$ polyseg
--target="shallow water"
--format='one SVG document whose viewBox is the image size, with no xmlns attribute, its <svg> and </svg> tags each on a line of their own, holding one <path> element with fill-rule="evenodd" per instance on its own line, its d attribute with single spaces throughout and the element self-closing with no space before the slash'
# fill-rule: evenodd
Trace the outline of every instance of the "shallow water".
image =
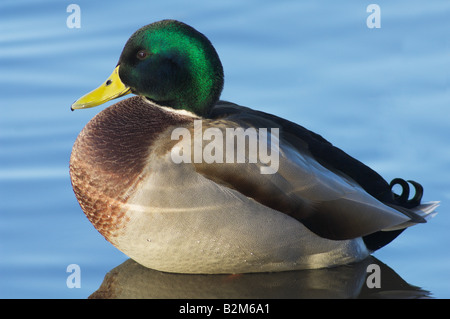
<svg viewBox="0 0 450 319">
<path fill-rule="evenodd" d="M 76 1 L 81 9 L 81 28 L 68 28 L 66 22 L 70 1 L 49 1 L 3 0 L 0 4 L 0 149 L 0 298 L 86 298 L 98 290 L 106 274 L 129 259 L 102 238 L 84 216 L 73 194 L 68 173 L 68 163 L 72 145 L 83 126 L 105 106 L 71 113 L 69 107 L 74 100 L 97 86 L 112 72 L 126 39 L 140 26 L 165 18 L 174 18 L 190 24 L 209 37 L 221 57 L 226 77 L 222 98 L 287 118 L 311 129 L 375 169 L 388 180 L 398 177 L 420 181 L 425 188 L 424 200 L 442 200 L 439 214 L 431 222 L 407 230 L 391 244 L 374 255 L 411 285 L 419 287 L 435 298 L 450 298 L 449 200 L 450 196 L 450 113 L 448 109 L 450 102 L 450 3 L 446 1 L 378 1 L 381 11 L 381 28 L 368 29 L 366 5 L 356 1 L 344 4 L 331 1 L 308 3 L 289 1 L 125 1 L 106 6 L 94 1 Z M 329 293 L 326 297 L 359 297 L 364 283 L 359 270 L 354 272 L 356 292 L 338 284 L 321 289 Z M 81 288 L 67 288 L 67 266 L 76 263 L 81 269 Z M 252 279 L 245 275 L 234 296 L 248 296 L 245 281 Z M 274 276 L 269 281 L 282 285 L 293 280 Z M 345 269 L 340 275 L 347 279 L 349 269 Z M 171 296 L 186 296 L 173 290 Z M 274 293 L 268 297 L 288 297 Z M 399 297 L 417 297 L 416 293 Z M 145 276 L 154 276 L 150 270 Z"/>
</svg>

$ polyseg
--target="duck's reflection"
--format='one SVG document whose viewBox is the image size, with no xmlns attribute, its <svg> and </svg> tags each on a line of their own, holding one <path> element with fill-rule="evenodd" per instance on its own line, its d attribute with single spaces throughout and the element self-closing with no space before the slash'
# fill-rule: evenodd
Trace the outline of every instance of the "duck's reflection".
<svg viewBox="0 0 450 319">
<path fill-rule="evenodd" d="M 102 284 L 89 298 L 113 298 L 184 299 L 200 299 L 222 298 L 226 299 L 261 298 L 366 298 L 428 298 L 430 293 L 407 283 L 390 268 L 374 257 L 370 257 L 359 263 L 328 269 L 282 272 L 233 275 L 189 275 L 165 273 L 143 267 L 130 259 L 113 269 L 106 275 Z M 367 267 L 372 264 L 376 264 L 378 273 Z M 379 279 L 379 287 L 368 288 Z"/>
</svg>

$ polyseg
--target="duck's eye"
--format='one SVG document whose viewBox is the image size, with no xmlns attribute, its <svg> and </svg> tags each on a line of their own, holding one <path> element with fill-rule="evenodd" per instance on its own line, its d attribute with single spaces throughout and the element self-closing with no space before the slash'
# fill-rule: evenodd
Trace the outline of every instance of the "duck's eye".
<svg viewBox="0 0 450 319">
<path fill-rule="evenodd" d="M 138 54 L 136 55 L 138 59 L 142 60 L 146 58 L 149 54 L 146 50 L 140 50 L 136 53 Z"/>
</svg>

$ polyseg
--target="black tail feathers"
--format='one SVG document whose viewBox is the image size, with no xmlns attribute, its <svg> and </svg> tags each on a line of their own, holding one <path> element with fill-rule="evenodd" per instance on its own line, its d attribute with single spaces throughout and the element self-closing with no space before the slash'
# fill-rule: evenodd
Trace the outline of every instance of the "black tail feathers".
<svg viewBox="0 0 450 319">
<path fill-rule="evenodd" d="M 390 185 L 393 199 L 396 204 L 406 208 L 412 208 L 420 205 L 423 195 L 423 189 L 422 185 L 414 181 L 410 180 L 406 181 L 400 178 L 396 178 L 391 181 Z M 395 185 L 399 185 L 402 187 L 402 191 L 400 195 L 394 193 L 392 189 Z M 410 188 L 409 184 L 411 184 L 414 188 L 415 193 L 413 197 L 409 200 L 410 192 Z"/>
</svg>

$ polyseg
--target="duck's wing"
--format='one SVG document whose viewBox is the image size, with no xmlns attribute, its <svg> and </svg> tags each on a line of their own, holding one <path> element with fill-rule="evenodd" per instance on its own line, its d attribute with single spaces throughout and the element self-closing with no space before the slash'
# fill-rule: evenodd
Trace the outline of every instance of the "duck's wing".
<svg viewBox="0 0 450 319">
<path fill-rule="evenodd" d="M 307 129 L 300 125 L 280 117 L 224 101 L 219 101 L 212 111 L 211 118 L 225 118 L 242 123 L 246 123 L 258 127 L 279 127 L 282 131 L 282 138 L 291 144 L 293 148 L 301 147 L 300 152 L 305 147 L 316 160 L 322 165 L 332 171 L 338 171 L 350 177 L 366 191 L 374 197 L 383 202 L 395 204 L 390 186 L 388 182 L 376 172 L 358 160 L 352 157 L 325 139 L 320 135 Z"/>
<path fill-rule="evenodd" d="M 385 187 L 390 190 L 381 177 L 352 158 L 348 159 L 323 138 L 292 123 L 286 126 L 282 119 L 231 104 L 224 103 L 213 109 L 211 120 L 203 122 L 203 129 L 210 127 L 220 128 L 225 134 L 226 129 L 255 127 L 256 128 L 279 129 L 277 169 L 274 174 L 262 174 L 262 168 L 268 166 L 260 161 L 252 164 L 247 156 L 247 163 L 194 163 L 195 169 L 205 177 L 227 187 L 234 189 L 258 202 L 290 216 L 298 220 L 319 236 L 336 240 L 349 239 L 369 235 L 385 229 L 390 229 L 409 223 L 424 222 L 421 217 L 407 210 L 399 211 L 384 204 L 375 198 L 352 177 L 331 165 L 329 158 L 317 160 L 317 151 L 312 151 L 311 147 L 327 148 L 339 156 L 331 162 L 347 162 L 342 164 L 352 170 L 359 170 L 375 176 L 376 189 L 385 191 Z M 270 133 L 265 140 L 277 143 L 276 136 Z M 247 147 L 251 142 L 252 134 L 248 139 Z M 357 168 L 350 168 L 353 161 Z"/>
</svg>

